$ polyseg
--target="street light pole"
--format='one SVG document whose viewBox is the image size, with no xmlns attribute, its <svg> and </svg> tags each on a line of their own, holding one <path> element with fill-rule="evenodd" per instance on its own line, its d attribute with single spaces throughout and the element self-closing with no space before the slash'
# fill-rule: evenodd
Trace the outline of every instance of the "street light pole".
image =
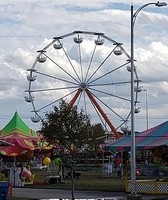
<svg viewBox="0 0 168 200">
<path fill-rule="evenodd" d="M 147 89 L 142 90 L 145 91 L 145 101 L 146 115 L 146 125 L 147 131 L 149 126 L 148 113 L 148 93 Z"/>
<path fill-rule="evenodd" d="M 136 165 L 135 144 L 135 139 L 134 118 L 135 118 L 134 115 L 135 110 L 134 103 L 135 103 L 134 100 L 134 18 L 133 9 L 133 5 L 131 5 L 131 185 L 132 183 L 131 192 L 132 194 L 136 194 Z"/>
<path fill-rule="evenodd" d="M 131 194 L 137 194 L 136 187 L 136 148 L 135 139 L 134 114 L 135 107 L 134 96 L 134 67 L 135 69 L 134 62 L 134 27 L 136 18 L 140 11 L 144 8 L 150 5 L 154 5 L 158 7 L 167 6 L 167 3 L 163 2 L 158 2 L 156 3 L 148 3 L 142 6 L 134 13 L 133 4 L 131 6 Z"/>
</svg>

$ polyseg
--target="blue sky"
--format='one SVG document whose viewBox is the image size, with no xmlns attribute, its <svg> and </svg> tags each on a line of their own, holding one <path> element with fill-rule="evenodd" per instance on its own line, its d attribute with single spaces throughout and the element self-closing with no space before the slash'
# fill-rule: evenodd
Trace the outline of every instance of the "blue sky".
<svg viewBox="0 0 168 200">
<path fill-rule="evenodd" d="M 130 7 L 132 2 L 135 10 L 147 2 L 145 0 L 141 1 L 135 1 L 123 0 L 119 1 L 111 0 L 107 1 L 101 0 L 62 1 L 46 0 L 0 0 L 0 25 L 1 29 L 0 34 L 0 63 L 1 67 L 0 82 L 1 87 L 0 94 L 0 99 L 1 103 L 0 108 L 1 112 L 0 119 L 0 128 L 3 128 L 12 117 L 16 109 L 19 114 L 28 125 L 34 129 L 38 129 L 41 125 L 32 123 L 30 119 L 32 115 L 31 111 L 32 109 L 31 105 L 25 102 L 24 98 L 26 90 L 28 86 L 28 82 L 26 77 L 28 73 L 27 71 L 32 65 L 37 55 L 36 51 L 42 48 L 50 42 L 53 37 L 58 36 L 72 32 L 76 30 L 102 32 L 109 37 L 121 42 L 126 51 L 130 54 Z M 142 86 L 148 91 L 148 100 L 149 128 L 167 120 L 168 112 L 168 103 L 167 99 L 168 91 L 168 66 L 167 62 L 168 58 L 168 41 L 167 37 L 168 29 L 168 7 L 157 8 L 152 5 L 139 12 L 135 26 L 135 52 L 136 64 L 139 77 L 143 80 Z M 141 111 L 136 117 L 136 129 L 140 131 L 146 128 L 145 92 L 142 92 L 139 96 Z M 95 122 L 99 122 L 95 116 L 92 116 Z M 124 110 L 123 105 L 122 103 L 119 109 Z M 107 113 L 111 121 L 111 114 Z"/>
</svg>

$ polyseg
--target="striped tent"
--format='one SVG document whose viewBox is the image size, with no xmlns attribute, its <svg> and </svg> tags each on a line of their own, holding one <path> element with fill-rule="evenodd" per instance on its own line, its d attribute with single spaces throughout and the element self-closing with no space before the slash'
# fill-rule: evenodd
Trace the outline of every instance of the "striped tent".
<svg viewBox="0 0 168 200">
<path fill-rule="evenodd" d="M 0 141 L 1 141 L 12 144 L 11 146 L 5 147 L 0 147 L 0 154 L 8 156 L 18 156 L 22 154 L 25 154 L 36 149 L 38 147 L 39 139 L 36 131 L 33 130 L 26 125 L 20 117 L 16 111 L 13 117 L 9 122 L 0 132 Z"/>
<path fill-rule="evenodd" d="M 8 146 L 0 146 L 0 154 L 7 156 L 18 156 L 23 154 L 27 154 L 35 150 L 40 150 L 42 149 L 47 150 L 51 150 L 53 147 L 53 145 L 51 145 L 47 142 L 45 140 L 39 133 L 33 130 L 22 120 L 17 112 L 16 111 L 14 115 L 12 118 L 8 123 L 0 132 L 0 142 L 2 142 L 8 144 Z"/>
<path fill-rule="evenodd" d="M 151 149 L 152 148 L 162 146 L 168 146 L 168 121 L 166 121 L 166 122 L 140 133 L 138 133 L 135 135 L 135 139 L 136 149 L 139 150 Z M 114 141 L 110 143 L 105 145 L 108 150 L 111 151 L 129 151 L 131 148 L 131 136 L 125 136 L 121 138 Z"/>
</svg>

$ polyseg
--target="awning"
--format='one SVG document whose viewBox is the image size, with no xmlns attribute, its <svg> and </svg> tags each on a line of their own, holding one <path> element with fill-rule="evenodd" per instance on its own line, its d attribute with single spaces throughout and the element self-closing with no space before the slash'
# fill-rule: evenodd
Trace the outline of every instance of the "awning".
<svg viewBox="0 0 168 200">
<path fill-rule="evenodd" d="M 0 147 L 4 147 L 5 145 L 5 147 L 9 146 L 13 146 L 15 145 L 9 142 L 4 141 L 0 139 Z"/>
<path fill-rule="evenodd" d="M 48 150 L 52 149 L 52 145 L 49 145 L 46 141 L 42 141 L 42 139 L 37 132 L 28 127 L 25 123 L 20 117 L 16 111 L 14 115 L 12 118 L 8 123 L 0 132 L 0 142 L 2 142 L 8 144 L 8 146 L 1 145 L 0 148 L 0 154 L 7 156 L 19 156 L 25 154 L 32 151 L 36 149 L 43 149 Z M 9 147 L 9 144 L 13 144 L 11 145 Z"/>
<path fill-rule="evenodd" d="M 141 133 L 136 134 L 135 137 L 135 141 L 136 149 L 140 150 L 149 149 L 156 147 L 163 146 L 168 146 L 168 121 L 157 126 L 147 130 Z M 131 148 L 131 136 L 125 136 L 121 138 L 114 141 L 110 143 L 105 145 L 108 150 L 111 151 L 129 151 Z"/>
</svg>

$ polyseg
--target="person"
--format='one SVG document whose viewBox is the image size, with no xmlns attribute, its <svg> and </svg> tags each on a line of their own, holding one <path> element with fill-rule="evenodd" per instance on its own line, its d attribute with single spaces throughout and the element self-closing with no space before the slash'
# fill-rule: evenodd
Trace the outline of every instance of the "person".
<svg viewBox="0 0 168 200">
<path fill-rule="evenodd" d="M 118 155 L 117 155 L 114 162 L 115 164 L 115 168 L 119 166 L 120 166 L 121 160 L 120 156 Z"/>
<path fill-rule="evenodd" d="M 117 176 L 120 177 L 121 175 L 121 159 L 119 153 L 118 156 L 117 154 L 114 162 L 115 164 L 115 168 Z"/>
<path fill-rule="evenodd" d="M 22 171 L 22 170 L 20 166 L 21 165 L 15 165 L 15 164 L 14 162 L 12 167 L 10 167 L 10 181 L 12 184 L 12 186 L 17 187 L 18 186 L 22 186 L 21 177 L 20 179 Z"/>
</svg>

